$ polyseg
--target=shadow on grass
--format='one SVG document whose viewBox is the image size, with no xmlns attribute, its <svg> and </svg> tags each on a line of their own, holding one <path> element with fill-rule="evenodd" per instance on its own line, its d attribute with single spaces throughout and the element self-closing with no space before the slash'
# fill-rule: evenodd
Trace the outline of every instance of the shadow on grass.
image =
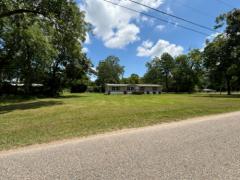
<svg viewBox="0 0 240 180">
<path fill-rule="evenodd" d="M 19 103 L 8 105 L 6 105 L 0 106 L 0 114 L 3 114 L 8 113 L 15 110 L 26 110 L 35 109 L 43 107 L 47 107 L 57 105 L 59 105 L 64 104 L 62 102 L 58 101 L 39 101 L 37 102 L 23 103 Z"/>
<path fill-rule="evenodd" d="M 56 97 L 56 99 L 65 99 L 78 98 L 84 98 L 89 96 L 77 94 L 70 94 L 68 95 L 67 95 Z"/>
<path fill-rule="evenodd" d="M 240 94 L 227 95 L 225 94 L 222 95 L 218 94 L 203 94 L 201 95 L 195 95 L 192 97 L 198 97 L 213 98 L 240 98 Z"/>
<path fill-rule="evenodd" d="M 2 104 L 7 103 L 22 103 L 27 102 L 31 100 L 42 99 L 46 99 L 50 98 L 55 99 L 64 99 L 81 98 L 88 97 L 88 96 L 80 94 L 70 94 L 66 95 L 62 95 L 54 97 L 42 96 L 28 96 L 14 95 L 0 96 L 0 107 L 2 102 Z"/>
<path fill-rule="evenodd" d="M 8 96 L 0 96 L 0 106 L 2 102 L 3 103 L 17 103 L 26 102 L 28 101 L 37 99 L 37 97 L 29 96 L 12 95 L 11 95 L 6 95 Z"/>
</svg>

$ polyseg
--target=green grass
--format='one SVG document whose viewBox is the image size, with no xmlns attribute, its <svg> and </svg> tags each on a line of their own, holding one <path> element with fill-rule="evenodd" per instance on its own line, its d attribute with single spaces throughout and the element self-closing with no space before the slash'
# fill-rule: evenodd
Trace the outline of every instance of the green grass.
<svg viewBox="0 0 240 180">
<path fill-rule="evenodd" d="M 67 138 L 84 136 L 126 128 L 138 127 L 179 120 L 192 117 L 227 112 L 240 110 L 240 98 L 238 95 L 232 96 L 221 95 L 181 94 L 145 95 L 112 95 L 108 96 L 100 94 L 66 94 L 59 98 L 32 99 L 30 98 L 3 100 L 0 101 L 0 150 L 8 149 L 38 143 L 48 142 Z"/>
</svg>

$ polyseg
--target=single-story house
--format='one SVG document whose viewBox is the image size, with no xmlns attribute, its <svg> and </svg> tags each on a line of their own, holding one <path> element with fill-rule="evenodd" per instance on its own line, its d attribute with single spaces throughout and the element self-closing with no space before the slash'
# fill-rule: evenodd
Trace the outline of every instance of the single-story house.
<svg viewBox="0 0 240 180">
<path fill-rule="evenodd" d="M 105 87 L 105 93 L 108 94 L 130 94 L 135 93 L 152 94 L 160 94 L 162 91 L 162 86 L 157 84 L 106 84 Z"/>
<path fill-rule="evenodd" d="M 206 89 L 208 88 L 202 90 L 202 91 L 207 93 L 216 92 L 216 90 L 212 89 Z"/>
</svg>

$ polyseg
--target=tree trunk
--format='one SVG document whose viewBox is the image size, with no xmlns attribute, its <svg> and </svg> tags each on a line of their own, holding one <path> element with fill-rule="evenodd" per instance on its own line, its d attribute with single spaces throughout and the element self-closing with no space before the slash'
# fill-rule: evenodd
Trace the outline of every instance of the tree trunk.
<svg viewBox="0 0 240 180">
<path fill-rule="evenodd" d="M 166 91 L 168 94 L 169 89 L 168 84 L 168 77 L 166 75 L 165 79 L 166 85 Z"/>
<path fill-rule="evenodd" d="M 24 88 L 25 94 L 29 95 L 30 94 L 30 90 L 32 83 L 32 70 L 31 63 L 31 59 L 30 55 L 31 56 L 29 51 L 29 47 L 27 44 L 26 57 L 26 62 L 25 66 L 26 66 L 25 72 L 26 70 L 25 75 Z"/>
<path fill-rule="evenodd" d="M 56 61 L 52 68 L 52 74 L 50 80 L 50 85 L 49 83 L 50 89 L 50 91 L 48 95 L 53 96 L 57 96 L 58 94 L 59 89 L 60 87 L 59 80 L 57 76 L 57 72 L 59 67 L 59 62 L 57 59 Z"/>
<path fill-rule="evenodd" d="M 227 77 L 226 79 L 227 83 L 227 91 L 228 95 L 231 95 L 231 87 L 230 78 Z"/>
<path fill-rule="evenodd" d="M 31 66 L 30 62 L 28 62 L 29 64 L 27 66 L 27 71 L 25 76 L 24 87 L 25 94 L 29 95 L 31 92 L 32 78 Z"/>
<path fill-rule="evenodd" d="M 3 73 L 0 68 L 0 86 L 2 84 L 3 80 Z"/>
</svg>

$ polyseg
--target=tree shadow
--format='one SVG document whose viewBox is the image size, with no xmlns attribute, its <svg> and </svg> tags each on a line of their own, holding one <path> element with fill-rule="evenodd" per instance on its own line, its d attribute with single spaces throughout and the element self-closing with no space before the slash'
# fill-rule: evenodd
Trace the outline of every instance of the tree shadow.
<svg viewBox="0 0 240 180">
<path fill-rule="evenodd" d="M 195 95 L 192 97 L 198 97 L 213 98 L 240 98 L 240 94 L 227 95 L 225 94 L 219 95 L 221 94 L 203 94 L 201 95 Z"/>
<path fill-rule="evenodd" d="M 38 97 L 28 96 L 24 96 L 12 95 L 9 95 L 5 96 L 0 96 L 0 105 L 1 107 L 1 103 L 19 103 L 26 102 L 32 100 L 36 100 L 37 98 Z"/>
<path fill-rule="evenodd" d="M 86 95 L 73 94 L 69 94 L 71 95 L 67 95 L 56 97 L 56 99 L 66 99 L 77 98 L 81 98 L 90 97 Z"/>
<path fill-rule="evenodd" d="M 49 98 L 54 99 L 64 99 L 81 98 L 88 97 L 88 96 L 80 94 L 70 94 L 66 95 L 62 95 L 54 97 L 42 96 L 28 96 L 14 95 L 0 96 L 0 107 L 1 105 L 1 104 L 8 103 L 22 103 L 34 100 L 41 99 L 45 99 Z"/>
<path fill-rule="evenodd" d="M 60 101 L 36 101 L 38 102 L 23 103 L 19 103 L 8 105 L 6 105 L 0 106 L 0 114 L 3 114 L 8 113 L 15 110 L 26 110 L 35 109 L 43 107 L 53 106 L 55 105 L 59 105 L 64 104 Z"/>
</svg>

